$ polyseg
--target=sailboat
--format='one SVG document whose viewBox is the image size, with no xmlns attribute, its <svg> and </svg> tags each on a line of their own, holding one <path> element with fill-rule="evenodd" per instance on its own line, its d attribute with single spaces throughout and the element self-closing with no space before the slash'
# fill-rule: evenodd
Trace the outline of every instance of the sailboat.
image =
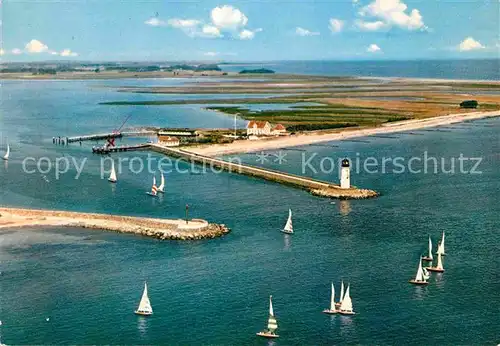
<svg viewBox="0 0 500 346">
<path fill-rule="evenodd" d="M 165 183 L 165 179 L 162 171 L 161 175 L 161 179 L 160 184 L 158 187 L 157 192 L 164 193 Z"/>
<path fill-rule="evenodd" d="M 438 252 L 437 257 L 438 255 L 437 264 L 435 267 L 427 267 L 425 268 L 429 271 L 436 272 L 443 272 L 445 271 L 443 267 L 442 261 L 442 257 L 441 253 Z"/>
<path fill-rule="evenodd" d="M 341 304 L 344 296 L 344 284 L 342 279 L 341 284 L 341 291 L 339 299 L 339 302 L 337 303 L 336 304 L 337 307 L 340 307 Z"/>
<path fill-rule="evenodd" d="M 10 147 L 11 146 L 7 145 L 7 150 L 4 156 L 3 155 L 3 160 L 7 160 L 9 159 L 10 151 Z"/>
<path fill-rule="evenodd" d="M 338 312 L 343 315 L 354 315 L 355 313 L 353 310 L 351 297 L 350 296 L 350 285 L 348 285 L 344 296 Z"/>
<path fill-rule="evenodd" d="M 115 169 L 114 161 L 112 161 L 112 166 L 110 175 L 108 179 L 108 181 L 112 183 L 116 183 L 117 179 L 117 177 Z"/>
<path fill-rule="evenodd" d="M 149 196 L 157 197 L 157 191 L 158 189 L 156 185 L 156 179 L 154 175 L 153 177 L 153 182 L 152 186 L 151 191 L 146 192 L 146 194 L 151 195 Z"/>
<path fill-rule="evenodd" d="M 280 336 L 274 332 L 278 329 L 278 327 L 276 318 L 275 318 L 273 309 L 272 300 L 272 296 L 270 296 L 269 301 L 269 316 L 268 320 L 267 329 L 258 333 L 255 334 L 262 337 L 271 338 L 277 338 Z"/>
<path fill-rule="evenodd" d="M 424 274 L 422 267 L 422 258 L 419 259 L 419 264 L 418 268 L 417 273 L 414 279 L 408 281 L 411 283 L 417 285 L 426 285 L 428 284 L 427 280 L 428 276 Z"/>
<path fill-rule="evenodd" d="M 438 246 L 438 250 L 437 250 L 436 254 L 442 254 L 440 255 L 444 256 L 446 255 L 445 250 L 445 234 L 443 230 L 442 237 L 442 238 Z"/>
<path fill-rule="evenodd" d="M 286 223 L 284 227 L 281 231 L 282 232 L 288 234 L 293 234 L 292 216 L 292 212 L 290 208 L 289 211 L 289 215 Z"/>
<path fill-rule="evenodd" d="M 135 309 L 135 314 L 145 316 L 149 316 L 153 314 L 153 310 L 151 306 L 150 301 L 148 296 L 147 283 L 145 282 L 143 294 L 138 307 L 136 311 Z"/>
<path fill-rule="evenodd" d="M 427 261 L 431 262 L 433 261 L 432 246 L 432 242 L 430 237 L 429 235 L 428 245 L 429 249 L 428 250 L 428 255 L 421 258 L 423 261 Z"/>
<path fill-rule="evenodd" d="M 330 308 L 328 309 L 323 310 L 323 313 L 330 314 L 335 314 L 338 312 L 335 307 L 336 305 L 334 300 L 335 294 L 334 284 L 332 282 L 331 285 L 331 293 Z"/>
</svg>

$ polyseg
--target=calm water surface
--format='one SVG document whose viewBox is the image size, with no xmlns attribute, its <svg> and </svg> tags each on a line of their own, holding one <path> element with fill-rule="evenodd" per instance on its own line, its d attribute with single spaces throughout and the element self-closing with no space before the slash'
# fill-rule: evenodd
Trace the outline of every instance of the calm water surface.
<svg viewBox="0 0 500 346">
<path fill-rule="evenodd" d="M 142 237 L 81 229 L 29 229 L 0 231 L 0 309 L 2 342 L 9 344 L 241 344 L 270 345 L 373 344 L 490 344 L 499 343 L 498 314 L 500 282 L 498 272 L 500 162 L 499 119 L 491 119 L 447 127 L 447 131 L 421 131 L 419 135 L 396 135 L 392 138 L 367 138 L 365 142 L 339 142 L 284 151 L 287 161 L 278 164 L 271 151 L 265 166 L 301 174 L 303 158 L 314 154 L 313 167 L 326 157 L 422 157 L 425 150 L 435 157 L 482 156 L 481 174 L 352 174 L 353 184 L 382 192 L 378 199 L 355 201 L 332 201 L 315 197 L 307 192 L 261 180 L 224 173 L 193 175 L 167 172 L 167 194 L 154 200 L 143 193 L 150 187 L 150 173 L 122 172 L 115 187 L 99 176 L 100 157 L 89 154 L 90 145 L 53 146 L 50 139 L 53 135 L 99 132 L 117 125 L 128 112 L 132 112 L 131 125 L 233 126 L 233 119 L 214 112 L 178 107 L 98 107 L 97 102 L 122 95 L 102 88 L 89 88 L 93 82 L 9 82 L 2 85 L 1 152 L 8 141 L 13 149 L 8 165 L 0 161 L 0 200 L 2 205 L 165 217 L 183 217 L 185 203 L 189 203 L 192 216 L 230 225 L 233 233 L 220 239 L 191 242 L 163 242 Z M 435 242 L 445 230 L 448 256 L 444 259 L 445 274 L 433 275 L 427 287 L 413 287 L 406 282 L 415 274 L 419 255 L 425 252 L 429 233 Z M 55 158 L 64 155 L 88 160 L 78 180 L 74 168 L 57 180 L 53 171 L 43 174 L 24 174 L 21 160 L 26 156 Z M 350 283 L 355 317 L 327 316 L 320 312 L 328 305 L 331 280 L 338 286 L 341 278 Z M 281 337 L 273 343 L 257 338 L 254 333 L 266 327 L 268 295 L 272 294 Z M 155 315 L 147 319 L 133 315 L 146 279 Z M 294 212 L 294 236 L 280 234 L 290 207 Z M 308 169 L 303 174 L 337 182 L 337 173 L 315 173 Z M 242 155 L 243 160 L 257 165 L 256 155 Z M 118 157 L 132 157 L 135 153 L 122 153 Z"/>
</svg>

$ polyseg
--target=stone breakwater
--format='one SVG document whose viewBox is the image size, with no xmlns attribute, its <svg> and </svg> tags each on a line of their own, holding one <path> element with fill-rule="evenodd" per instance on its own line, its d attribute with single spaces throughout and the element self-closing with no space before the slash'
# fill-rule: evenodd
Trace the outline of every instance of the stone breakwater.
<svg viewBox="0 0 500 346">
<path fill-rule="evenodd" d="M 199 219 L 192 219 L 187 222 L 180 219 L 170 219 L 150 218 L 88 213 L 14 208 L 0 208 L 0 229 L 5 228 L 44 226 L 80 227 L 84 228 L 107 230 L 122 233 L 131 233 L 155 238 L 163 240 L 187 240 L 210 239 L 222 236 L 230 232 L 229 228 L 222 224 L 215 224 Z"/>
<path fill-rule="evenodd" d="M 325 188 L 321 189 L 312 189 L 308 191 L 312 194 L 316 196 L 333 198 L 340 199 L 364 199 L 378 197 L 379 193 L 375 191 L 367 189 L 357 189 L 353 188 L 351 189 L 329 188 Z"/>
</svg>

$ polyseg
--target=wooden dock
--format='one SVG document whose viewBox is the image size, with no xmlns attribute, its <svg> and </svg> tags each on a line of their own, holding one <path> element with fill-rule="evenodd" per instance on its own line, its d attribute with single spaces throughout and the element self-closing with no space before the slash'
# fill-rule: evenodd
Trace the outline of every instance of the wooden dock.
<svg viewBox="0 0 500 346">
<path fill-rule="evenodd" d="M 107 154 L 119 152 L 132 151 L 148 149 L 150 145 L 148 144 L 139 144 L 137 145 L 127 145 L 111 147 L 94 147 L 92 148 L 92 152 L 98 154 Z"/>
<path fill-rule="evenodd" d="M 148 137 L 157 135 L 157 131 L 121 131 L 123 132 L 118 132 L 104 133 L 87 135 L 71 137 L 67 137 L 68 144 L 69 143 L 87 141 L 107 140 L 112 138 L 133 137 Z"/>
</svg>

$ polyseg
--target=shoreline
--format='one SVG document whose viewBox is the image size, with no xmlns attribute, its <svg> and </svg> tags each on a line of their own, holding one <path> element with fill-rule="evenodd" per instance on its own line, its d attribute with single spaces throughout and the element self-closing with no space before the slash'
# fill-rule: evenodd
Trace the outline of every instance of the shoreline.
<svg viewBox="0 0 500 346">
<path fill-rule="evenodd" d="M 500 116 L 500 111 L 493 111 L 489 112 L 483 112 L 461 113 L 422 119 L 415 119 L 389 123 L 383 125 L 378 127 L 351 129 L 328 133 L 320 132 L 301 134 L 290 136 L 251 141 L 245 140 L 241 140 L 228 144 L 217 144 L 197 146 L 190 146 L 185 150 L 201 155 L 212 156 L 247 153 L 301 146 L 310 145 L 318 143 L 343 140 L 374 135 L 395 133 L 421 129 L 430 127 L 434 127 L 475 120 Z"/>
<path fill-rule="evenodd" d="M 186 225 L 186 221 L 181 219 L 170 219 L 124 216 L 108 214 L 88 213 L 53 210 L 34 209 L 5 207 L 0 207 L 0 229 L 32 227 L 48 227 L 52 226 L 63 227 L 77 227 L 134 234 L 156 238 L 162 240 L 188 240 L 211 239 L 219 237 L 227 234 L 231 231 L 223 224 L 215 224 L 199 219 L 191 219 Z"/>
<path fill-rule="evenodd" d="M 244 79 L 265 78 L 271 80 L 291 79 L 298 78 L 324 79 L 328 80 L 349 79 L 353 81 L 366 80 L 364 81 L 376 80 L 398 82 L 416 82 L 425 84 L 430 83 L 452 83 L 456 84 L 465 83 L 492 84 L 500 85 L 500 81 L 493 79 L 473 79 L 441 78 L 414 77 L 402 76 L 356 76 L 308 74 L 292 73 L 285 72 L 272 74 L 241 74 L 231 71 L 217 71 L 195 72 L 187 70 L 175 75 L 171 72 L 132 72 L 122 73 L 110 72 L 108 73 L 102 72 L 98 74 L 94 73 L 79 72 L 73 73 L 61 73 L 58 75 L 34 75 L 23 73 L 0 73 L 0 81 L 16 80 L 31 81 L 42 81 L 81 80 L 85 81 L 96 80 L 143 79 L 190 79 L 194 78 L 239 79 Z"/>
</svg>

